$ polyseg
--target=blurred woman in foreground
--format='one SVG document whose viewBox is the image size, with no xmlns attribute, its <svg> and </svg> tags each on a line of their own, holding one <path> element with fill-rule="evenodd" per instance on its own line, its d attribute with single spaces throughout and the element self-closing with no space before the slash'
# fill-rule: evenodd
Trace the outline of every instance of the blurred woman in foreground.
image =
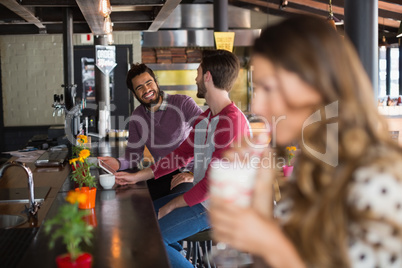
<svg viewBox="0 0 402 268">
<path fill-rule="evenodd" d="M 319 268 L 340 267 L 402 267 L 402 164 L 401 149 L 391 141 L 385 121 L 377 112 L 372 87 L 354 49 L 347 38 L 342 39 L 337 32 L 322 19 L 306 16 L 297 16 L 264 30 L 255 43 L 252 61 L 254 68 L 253 76 L 256 96 L 253 105 L 254 111 L 270 121 L 286 116 L 284 120 L 277 122 L 275 135 L 277 146 L 286 146 L 296 139 L 301 148 L 291 180 L 281 189 L 282 197 L 274 212 L 276 218 L 264 216 L 268 212 L 254 208 L 240 208 L 213 196 L 211 200 L 210 215 L 215 237 L 218 241 L 225 242 L 238 249 L 261 257 L 272 267 L 315 267 Z M 272 169 L 260 169 L 259 180 L 271 176 Z M 254 193 L 256 201 L 261 193 L 260 189 Z M 267 187 L 263 194 L 269 194 L 271 188 Z M 267 201 L 266 211 L 271 207 Z"/>
</svg>

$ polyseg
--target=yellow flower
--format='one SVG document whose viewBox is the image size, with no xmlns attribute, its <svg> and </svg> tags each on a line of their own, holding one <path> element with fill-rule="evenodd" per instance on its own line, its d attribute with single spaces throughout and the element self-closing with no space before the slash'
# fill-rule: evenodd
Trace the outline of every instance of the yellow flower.
<svg viewBox="0 0 402 268">
<path fill-rule="evenodd" d="M 86 202 L 87 195 L 86 197 L 86 195 L 79 192 L 73 191 L 69 191 L 66 198 L 66 201 L 72 204 L 78 203 L 82 203 Z"/>
<path fill-rule="evenodd" d="M 74 158 L 69 160 L 69 164 L 75 163 L 75 162 L 79 160 L 78 158 Z"/>
<path fill-rule="evenodd" d="M 290 151 L 292 149 L 290 147 L 286 147 L 286 150 Z"/>
<path fill-rule="evenodd" d="M 85 203 L 87 199 L 87 195 L 82 193 L 79 193 L 77 199 L 77 200 L 80 204 Z"/>
<path fill-rule="evenodd" d="M 87 136 L 83 135 L 78 135 L 77 138 L 78 143 L 83 144 L 83 143 L 87 143 L 88 141 L 88 140 Z"/>
<path fill-rule="evenodd" d="M 290 148 L 292 151 L 296 151 L 296 148 L 297 147 L 293 146 Z"/>
<path fill-rule="evenodd" d="M 79 156 L 81 162 L 86 159 L 86 158 L 90 156 L 90 151 L 88 149 L 84 149 L 80 151 Z M 83 160 L 81 160 L 82 158 Z"/>
</svg>

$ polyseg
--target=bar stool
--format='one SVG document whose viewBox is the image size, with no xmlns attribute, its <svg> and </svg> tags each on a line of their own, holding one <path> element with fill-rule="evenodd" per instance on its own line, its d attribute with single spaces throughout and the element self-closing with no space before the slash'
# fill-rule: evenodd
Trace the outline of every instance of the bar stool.
<svg viewBox="0 0 402 268">
<path fill-rule="evenodd" d="M 211 230 L 209 229 L 197 233 L 182 240 L 187 242 L 187 250 L 186 259 L 192 262 L 195 267 L 204 268 L 208 268 L 217 267 L 209 262 L 208 255 L 212 248 Z"/>
</svg>

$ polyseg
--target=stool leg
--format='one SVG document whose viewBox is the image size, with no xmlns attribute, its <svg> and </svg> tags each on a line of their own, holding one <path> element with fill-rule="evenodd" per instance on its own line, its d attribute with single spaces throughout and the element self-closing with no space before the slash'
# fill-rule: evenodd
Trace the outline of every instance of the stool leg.
<svg viewBox="0 0 402 268">
<path fill-rule="evenodd" d="M 203 267 L 211 268 L 211 267 L 208 256 L 208 252 L 207 245 L 208 241 L 204 241 L 200 242 L 200 244 L 202 252 L 202 263 Z"/>
<path fill-rule="evenodd" d="M 207 250 L 208 254 L 212 254 L 212 247 L 213 245 L 212 240 L 208 240 L 207 243 Z M 209 263 L 209 257 L 208 259 L 208 263 L 212 268 L 216 268 L 216 265 L 213 263 Z"/>
<path fill-rule="evenodd" d="M 186 259 L 189 260 L 190 260 L 192 253 L 191 255 L 192 251 L 192 242 L 188 241 L 187 242 L 187 248 Z"/>
<path fill-rule="evenodd" d="M 197 242 L 194 242 L 193 252 L 194 252 L 193 260 L 192 264 L 193 262 L 194 267 L 197 267 L 198 256 L 198 252 L 199 242 L 195 241 Z"/>
</svg>

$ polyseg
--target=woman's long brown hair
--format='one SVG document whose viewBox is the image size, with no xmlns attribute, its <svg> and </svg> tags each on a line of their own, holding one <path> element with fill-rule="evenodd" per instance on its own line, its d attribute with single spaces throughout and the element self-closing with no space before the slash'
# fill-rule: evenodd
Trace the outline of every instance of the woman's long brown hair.
<svg viewBox="0 0 402 268">
<path fill-rule="evenodd" d="M 329 268 L 349 267 L 348 248 L 349 237 L 348 228 L 350 223 L 363 224 L 365 220 L 381 220 L 367 212 L 357 212 L 348 203 L 348 194 L 354 171 L 358 168 L 376 163 L 376 166 L 390 166 L 392 162 L 401 160 L 401 150 L 391 141 L 385 120 L 378 113 L 375 103 L 372 86 L 360 62 L 356 52 L 347 38 L 343 38 L 323 19 L 302 15 L 294 17 L 264 30 L 256 41 L 254 47 L 254 54 L 267 58 L 279 69 L 284 69 L 295 73 L 320 93 L 323 100 L 322 115 L 328 105 L 336 103 L 338 107 L 338 116 L 330 121 L 322 120 L 305 129 L 303 133 L 305 144 L 300 144 L 302 151 L 295 170 L 296 181 L 288 184 L 283 190 L 282 195 L 293 200 L 291 217 L 283 227 L 286 233 L 293 242 L 308 267 Z M 333 156 L 338 156 L 337 164 L 326 162 L 324 158 L 318 159 L 306 150 L 306 143 L 309 147 Z M 339 130 L 335 133 L 327 130 L 327 123 L 336 123 Z M 400 177 L 397 173 L 402 171 L 395 171 L 395 176 Z"/>
</svg>

